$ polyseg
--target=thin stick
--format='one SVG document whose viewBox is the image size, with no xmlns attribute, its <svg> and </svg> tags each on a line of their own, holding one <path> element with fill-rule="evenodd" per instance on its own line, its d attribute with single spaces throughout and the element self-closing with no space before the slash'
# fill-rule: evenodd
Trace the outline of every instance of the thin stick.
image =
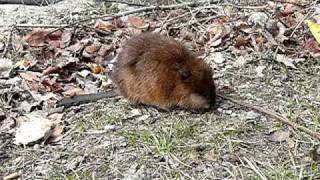
<svg viewBox="0 0 320 180">
<path fill-rule="evenodd" d="M 19 28 L 60 28 L 64 26 L 69 26 L 66 24 L 56 25 L 40 24 L 18 24 L 14 25 L 14 27 Z M 0 27 L 4 27 L 7 25 L 0 25 Z"/>
<path fill-rule="evenodd" d="M 263 180 L 267 180 L 267 179 L 257 168 L 250 160 L 245 157 L 243 157 L 243 158 L 253 171 Z"/>
<path fill-rule="evenodd" d="M 297 124 L 291 121 L 287 118 L 278 113 L 272 111 L 266 108 L 264 108 L 257 106 L 252 105 L 242 102 L 236 100 L 232 98 L 223 96 L 218 94 L 217 96 L 232 102 L 239 105 L 252 109 L 258 112 L 262 113 L 280 121 L 290 126 L 294 129 L 296 130 L 300 130 L 320 140 L 320 133 L 316 132 L 314 132 L 311 130 L 303 126 Z"/>
<path fill-rule="evenodd" d="M 129 6 L 147 6 L 144 4 L 140 4 L 128 2 L 115 0 L 105 0 L 102 2 L 109 2 L 114 3 L 125 4 Z"/>
<path fill-rule="evenodd" d="M 12 42 L 10 41 L 12 41 L 12 37 L 14 28 L 14 26 L 10 28 L 10 34 L 9 35 L 6 43 L 2 54 L 1 55 L 2 58 L 6 57 L 6 55 L 8 51 L 8 48 L 9 50 L 12 46 Z"/>
</svg>

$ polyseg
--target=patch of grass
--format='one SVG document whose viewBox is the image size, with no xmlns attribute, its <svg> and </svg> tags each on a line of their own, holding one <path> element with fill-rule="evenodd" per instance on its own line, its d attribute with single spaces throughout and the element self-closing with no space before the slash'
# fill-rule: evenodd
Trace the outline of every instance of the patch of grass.
<svg viewBox="0 0 320 180">
<path fill-rule="evenodd" d="M 95 174 L 96 173 L 87 171 L 83 171 L 81 172 L 73 172 L 69 174 L 65 175 L 62 175 L 63 179 L 66 180 L 93 180 L 97 178 L 95 178 Z"/>
<path fill-rule="evenodd" d="M 115 114 L 109 114 L 105 112 L 100 111 L 94 112 L 89 116 L 81 120 L 80 121 L 78 127 L 79 125 L 79 131 L 81 135 L 89 129 L 102 129 L 105 125 L 109 124 L 114 125 L 122 125 L 124 122 L 124 118 L 119 114 L 113 115 Z"/>
<path fill-rule="evenodd" d="M 263 174 L 268 178 L 266 179 L 275 180 L 290 180 L 299 179 L 297 175 L 295 173 L 293 169 L 288 169 L 284 167 L 276 167 L 276 168 L 268 170 Z M 255 179 L 262 179 L 258 176 L 256 176 Z"/>
<path fill-rule="evenodd" d="M 118 13 L 119 11 L 120 10 L 116 7 L 118 6 L 114 6 L 109 2 L 102 1 L 98 7 L 98 11 L 103 14 L 105 14 Z"/>
<path fill-rule="evenodd" d="M 125 131 L 116 132 L 115 135 L 120 136 L 126 138 L 129 144 L 135 146 L 140 142 L 148 142 L 150 138 L 151 140 L 151 135 L 149 131 L 144 131 L 140 132 L 136 131 L 132 131 L 124 130 Z"/>
<path fill-rule="evenodd" d="M 302 115 L 306 117 L 304 118 L 310 118 L 310 122 L 312 122 L 312 129 L 317 130 L 320 126 L 320 113 L 317 106 L 314 105 L 306 100 L 302 99 L 301 100 L 297 99 L 292 99 L 292 98 L 288 100 L 288 117 L 293 120 L 297 121 L 299 117 L 303 116 Z"/>
<path fill-rule="evenodd" d="M 155 149 L 158 154 L 163 155 L 167 155 L 171 153 L 175 153 L 179 148 L 179 146 L 182 146 L 186 140 L 192 138 L 192 136 L 194 136 L 197 131 L 195 127 L 186 123 L 177 122 L 171 126 L 162 128 L 158 131 L 154 132 L 148 130 L 140 131 L 127 131 L 116 132 L 116 135 L 124 137 L 128 140 L 129 144 L 134 145 L 138 145 L 136 144 L 141 143 L 149 146 Z"/>
</svg>

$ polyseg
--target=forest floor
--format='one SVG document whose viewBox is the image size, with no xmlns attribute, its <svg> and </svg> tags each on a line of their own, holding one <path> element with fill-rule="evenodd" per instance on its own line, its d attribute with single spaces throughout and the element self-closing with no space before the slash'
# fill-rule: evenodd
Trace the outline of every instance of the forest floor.
<svg viewBox="0 0 320 180">
<path fill-rule="evenodd" d="M 145 7 L 121 4 L 98 3 L 90 0 L 73 1 L 66 0 L 47 6 L 0 5 L 0 51 L 1 55 L 0 62 L 0 178 L 11 179 L 173 179 L 320 179 L 320 139 L 296 126 L 301 126 L 312 132 L 320 132 L 320 48 L 304 20 L 311 20 L 316 23 L 320 23 L 320 6 L 317 1 L 306 3 L 299 1 L 292 3 L 277 3 L 270 1 L 258 4 L 250 3 L 244 4 L 236 3 L 204 2 L 191 6 L 176 6 L 172 8 L 145 10 L 109 21 L 104 18 L 94 18 L 110 13 L 115 14 Z M 105 98 L 95 102 L 64 108 L 54 108 L 55 103 L 65 97 L 99 92 L 114 88 L 108 77 L 108 75 L 122 42 L 133 35 L 143 31 L 154 31 L 176 38 L 201 55 L 213 68 L 218 92 L 239 101 L 267 109 L 271 112 L 280 114 L 295 124 L 292 126 L 253 109 L 219 98 L 215 108 L 205 112 L 176 109 L 169 111 L 162 111 L 152 107 L 131 105 L 122 97 Z M 28 135 L 17 138 L 19 128 L 26 120 L 38 123 L 48 122 L 52 128 L 36 141 L 30 140 Z M 27 133 L 31 136 L 46 128 L 28 126 Z M 45 33 L 67 24 L 71 25 L 44 37 Z M 84 19 L 90 19 L 78 24 L 72 24 Z"/>
</svg>

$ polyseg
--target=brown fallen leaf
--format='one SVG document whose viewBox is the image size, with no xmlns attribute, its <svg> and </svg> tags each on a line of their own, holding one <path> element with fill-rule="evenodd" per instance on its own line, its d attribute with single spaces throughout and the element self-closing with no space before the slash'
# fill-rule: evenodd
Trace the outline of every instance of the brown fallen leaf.
<svg viewBox="0 0 320 180">
<path fill-rule="evenodd" d="M 311 38 L 308 39 L 302 44 L 303 48 L 304 49 L 308 51 L 309 51 L 313 52 L 318 53 L 320 52 L 320 46 L 316 41 L 315 39 Z"/>
<path fill-rule="evenodd" d="M 94 74 L 100 74 L 105 72 L 105 69 L 103 67 L 93 63 L 88 63 L 87 65 L 91 70 Z"/>
<path fill-rule="evenodd" d="M 207 30 L 207 31 L 209 35 L 209 39 L 212 40 L 212 39 L 216 40 L 220 38 L 221 38 L 222 35 L 224 30 L 225 29 L 223 24 L 221 23 L 216 22 L 212 24 L 211 24 Z"/>
<path fill-rule="evenodd" d="M 78 42 L 74 44 L 67 47 L 66 50 L 73 52 L 71 53 L 79 54 L 82 50 L 87 44 L 86 44 L 82 42 Z"/>
<path fill-rule="evenodd" d="M 16 61 L 15 67 L 16 67 L 20 69 L 25 70 L 32 66 L 33 65 L 30 60 L 23 58 L 23 59 L 18 61 L 17 63 Z"/>
<path fill-rule="evenodd" d="M 63 69 L 60 67 L 51 67 L 53 66 L 49 67 L 43 71 L 44 76 L 45 75 L 54 74 L 63 74 Z"/>
<path fill-rule="evenodd" d="M 39 78 L 41 74 L 36 72 L 28 71 L 24 72 L 19 73 L 19 74 L 24 80 L 31 81 L 40 81 L 40 78 Z"/>
<path fill-rule="evenodd" d="M 60 31 L 52 32 L 52 30 L 34 29 L 36 30 L 34 30 L 22 38 L 28 43 L 29 46 L 34 47 L 39 47 L 43 46 L 47 44 L 51 46 L 52 47 L 59 48 L 63 48 L 67 46 L 70 43 L 71 39 L 72 33 L 66 30 L 64 31 Z"/>
<path fill-rule="evenodd" d="M 146 27 L 146 23 L 145 22 L 141 17 L 135 16 L 129 16 L 127 20 L 128 26 L 128 27 L 139 28 L 137 29 L 142 29 Z"/>
<path fill-rule="evenodd" d="M 289 138 L 291 134 L 289 131 L 279 130 L 280 131 L 276 131 L 272 132 L 269 138 L 269 140 L 276 142 L 280 142 L 287 141 Z"/>
<path fill-rule="evenodd" d="M 279 15 L 282 16 L 287 16 L 294 13 L 295 12 L 299 10 L 299 7 L 293 4 L 288 3 L 287 5 L 286 3 L 282 11 L 281 10 Z"/>
<path fill-rule="evenodd" d="M 265 38 L 263 36 L 259 35 L 260 36 L 256 37 L 256 42 L 259 47 L 263 47 L 264 46 Z"/>
<path fill-rule="evenodd" d="M 82 56 L 90 59 L 95 57 L 97 52 L 98 52 L 99 49 L 101 45 L 99 44 L 92 44 L 87 46 L 86 46 L 82 54 Z"/>
<path fill-rule="evenodd" d="M 235 45 L 233 45 L 237 48 L 244 47 L 248 45 L 249 43 L 248 38 L 245 38 L 244 36 L 238 35 L 240 36 L 236 37 L 235 41 Z"/>
<path fill-rule="evenodd" d="M 99 50 L 98 53 L 99 56 L 104 57 L 107 55 L 110 50 L 112 50 L 113 46 L 110 44 L 106 45 L 102 45 Z"/>
<path fill-rule="evenodd" d="M 48 90 L 46 91 L 51 91 L 56 93 L 60 93 L 63 92 L 63 88 L 60 83 L 58 83 L 51 79 L 48 78 L 43 80 L 42 79 L 41 84 Z"/>
<path fill-rule="evenodd" d="M 80 88 L 72 88 L 67 90 L 62 93 L 64 96 L 71 97 L 79 95 L 85 94 L 84 90 Z"/>
<path fill-rule="evenodd" d="M 107 32 L 111 31 L 116 30 L 116 28 L 111 22 L 107 21 L 98 20 L 95 24 L 94 27 L 101 30 L 105 31 L 109 31 Z"/>
<path fill-rule="evenodd" d="M 52 143 L 60 141 L 63 137 L 64 128 L 62 127 L 54 127 L 51 133 L 50 137 L 48 141 L 50 143 Z"/>
</svg>

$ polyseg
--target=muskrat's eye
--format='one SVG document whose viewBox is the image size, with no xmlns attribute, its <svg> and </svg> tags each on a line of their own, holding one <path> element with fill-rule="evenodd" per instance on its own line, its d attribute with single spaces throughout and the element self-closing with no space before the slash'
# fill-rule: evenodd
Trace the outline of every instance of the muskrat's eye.
<svg viewBox="0 0 320 180">
<path fill-rule="evenodd" d="M 183 69 L 179 69 L 178 71 L 180 75 L 181 80 L 185 80 L 189 78 L 191 74 L 189 71 Z"/>
</svg>

